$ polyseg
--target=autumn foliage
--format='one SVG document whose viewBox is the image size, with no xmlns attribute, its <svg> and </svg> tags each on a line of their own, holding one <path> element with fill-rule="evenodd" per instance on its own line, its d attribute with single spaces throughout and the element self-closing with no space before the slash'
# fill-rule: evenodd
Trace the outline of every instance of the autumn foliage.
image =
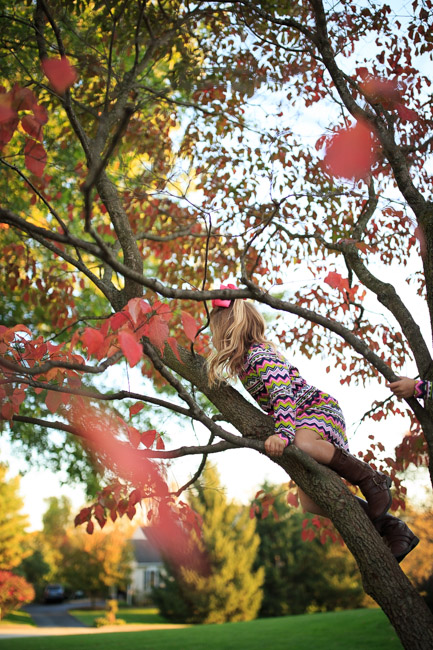
<svg viewBox="0 0 433 650">
<path fill-rule="evenodd" d="M 431 52 L 431 0 L 414 0 L 402 16 L 386 3 L 360 5 L 344 0 L 336 6 L 319 1 L 279 2 L 121 3 L 83 0 L 79 2 L 14 2 L 5 14 L 0 42 L 9 55 L 2 58 L 3 80 L 0 89 L 0 218 L 2 293 L 0 336 L 0 411 L 5 429 L 31 453 L 34 447 L 69 464 L 70 473 L 82 476 L 89 457 L 106 482 L 79 521 L 90 530 L 110 518 L 132 515 L 142 496 L 155 498 L 162 513 L 169 513 L 166 538 L 179 526 L 186 531 L 196 523 L 177 501 L 184 485 L 172 493 L 164 473 L 166 460 L 188 454 L 205 456 L 196 464 L 198 477 L 208 453 L 246 445 L 258 450 L 273 424 L 234 389 L 207 385 L 203 356 L 210 350 L 207 327 L 210 299 L 253 298 L 269 316 L 270 334 L 282 349 L 325 360 L 323 367 L 355 390 L 373 381 L 379 396 L 362 419 L 375 422 L 405 414 L 410 424 L 396 427 L 396 454 L 387 453 L 373 440 L 364 458 L 393 474 L 395 507 L 405 499 L 398 472 L 433 458 L 433 405 L 411 398 L 401 403 L 380 388 L 403 373 L 432 381 L 431 326 L 433 319 L 433 238 L 431 190 L 431 81 L 424 62 Z M 339 510 L 332 513 L 344 538 L 369 576 L 363 548 Z M 282 462 L 302 481 L 306 463 L 289 447 Z M 191 422 L 201 424 L 197 445 L 186 445 L 178 432 Z M 64 445 L 55 445 L 49 431 L 64 432 Z M 130 378 L 140 377 L 140 389 L 132 390 Z M 316 484 L 314 497 L 320 500 L 326 492 Z"/>
<path fill-rule="evenodd" d="M 24 605 L 31 602 L 35 596 L 34 588 L 22 577 L 14 574 L 10 571 L 0 570 L 0 618 L 4 618 L 10 612 L 18 609 Z"/>
</svg>

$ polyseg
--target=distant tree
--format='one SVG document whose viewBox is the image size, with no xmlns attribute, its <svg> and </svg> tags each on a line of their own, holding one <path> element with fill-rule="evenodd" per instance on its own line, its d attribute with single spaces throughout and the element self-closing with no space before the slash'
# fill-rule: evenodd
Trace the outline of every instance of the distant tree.
<svg viewBox="0 0 433 650">
<path fill-rule="evenodd" d="M 83 590 L 92 598 L 108 596 L 110 587 L 118 587 L 125 590 L 128 583 L 131 569 L 131 551 L 128 541 L 127 536 L 119 526 L 112 526 L 107 530 L 95 531 L 92 535 L 88 535 L 84 530 L 71 528 L 67 532 L 60 550 L 62 558 L 59 575 L 64 583 L 73 591 L 79 589 Z"/>
<path fill-rule="evenodd" d="M 431 502 L 427 507 L 418 509 L 409 508 L 403 516 L 420 539 L 420 543 L 413 554 L 409 554 L 404 561 L 403 568 L 406 573 L 417 588 L 419 592 L 423 595 L 430 609 L 433 610 L 433 568 L 432 564 L 433 548 L 433 508 Z"/>
<path fill-rule="evenodd" d="M 25 538 L 26 537 L 25 530 L 28 523 L 27 517 L 20 512 L 23 506 L 23 501 L 19 494 L 19 490 L 20 480 L 19 476 L 10 479 L 6 479 L 8 467 L 6 464 L 0 463 L 0 569 L 12 569 L 18 566 L 23 559 Z"/>
<path fill-rule="evenodd" d="M 55 540 L 59 540 L 66 534 L 66 530 L 72 525 L 72 505 L 68 497 L 63 495 L 59 497 L 53 496 L 45 500 L 48 502 L 48 506 L 42 518 L 43 526 L 43 532 L 46 537 Z"/>
<path fill-rule="evenodd" d="M 262 605 L 260 611 L 260 616 L 279 616 L 303 613 L 307 611 L 331 611 L 336 609 L 355 608 L 360 606 L 364 598 L 360 575 L 353 558 L 346 549 L 330 540 L 323 543 L 316 537 L 306 542 L 308 528 L 315 519 L 312 515 L 305 515 L 287 503 L 287 491 L 281 487 L 265 483 L 262 488 L 266 496 L 264 501 L 256 507 L 257 531 L 260 541 L 255 567 L 263 567 L 265 571 Z M 268 514 L 270 503 L 272 512 Z"/>
<path fill-rule="evenodd" d="M 57 581 L 58 577 L 58 567 L 62 564 L 57 550 L 52 547 L 41 531 L 35 531 L 26 535 L 25 546 L 25 556 L 21 563 L 16 569 L 16 573 L 24 577 L 33 587 L 35 591 L 37 599 L 40 599 L 44 588 L 47 583 Z"/>
<path fill-rule="evenodd" d="M 22 577 L 16 575 L 10 571 L 0 570 L 0 619 L 2 618 L 12 611 L 17 609 L 23 605 L 32 601 L 34 597 L 34 591 L 32 586 Z"/>
<path fill-rule="evenodd" d="M 255 528 L 255 521 L 249 519 L 248 510 L 228 501 L 225 496 L 216 470 L 212 465 L 207 465 L 201 481 L 196 486 L 189 498 L 190 506 L 203 518 L 201 543 L 209 564 L 208 575 L 200 575 L 190 568 L 179 566 L 174 567 L 166 562 L 167 574 L 164 587 L 155 590 L 155 598 L 163 615 L 172 620 L 196 623 L 216 623 L 251 620 L 255 618 L 260 607 L 262 596 L 263 569 L 253 569 L 259 541 Z"/>
</svg>

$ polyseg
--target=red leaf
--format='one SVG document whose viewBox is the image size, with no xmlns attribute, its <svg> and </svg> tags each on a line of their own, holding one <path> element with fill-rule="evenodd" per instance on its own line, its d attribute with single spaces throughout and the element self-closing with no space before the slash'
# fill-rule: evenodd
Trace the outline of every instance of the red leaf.
<svg viewBox="0 0 433 650">
<path fill-rule="evenodd" d="M 11 92 L 13 99 L 12 104 L 13 108 L 17 111 L 22 110 L 34 110 L 34 108 L 37 104 L 37 99 L 33 92 L 29 88 L 25 88 L 15 85 Z"/>
<path fill-rule="evenodd" d="M 134 489 L 129 496 L 129 503 L 132 507 L 133 506 L 140 502 L 143 498 L 143 494 L 141 490 L 139 489 Z"/>
<path fill-rule="evenodd" d="M 42 126 L 39 121 L 32 116 L 27 114 L 22 117 L 21 122 L 24 130 L 33 138 L 37 140 L 42 141 Z"/>
<path fill-rule="evenodd" d="M 45 107 L 39 104 L 35 104 L 32 108 L 33 108 L 34 119 L 42 126 L 43 125 L 48 121 L 48 115 L 47 111 Z"/>
<path fill-rule="evenodd" d="M 39 177 L 42 177 L 47 160 L 47 155 L 43 146 L 34 140 L 27 139 L 24 150 L 25 156 L 25 164 L 27 169 Z"/>
<path fill-rule="evenodd" d="M 182 322 L 185 333 L 188 339 L 193 342 L 195 339 L 197 332 L 199 328 L 196 323 L 194 319 L 191 315 L 186 312 L 182 312 Z"/>
<path fill-rule="evenodd" d="M 163 440 L 160 434 L 157 439 L 156 446 L 157 449 L 159 450 L 163 450 L 165 449 L 165 445 Z"/>
<path fill-rule="evenodd" d="M 289 492 L 287 496 L 287 502 L 288 504 L 293 506 L 294 507 L 298 507 L 299 504 L 298 495 L 291 492 Z"/>
<path fill-rule="evenodd" d="M 378 146 L 377 141 L 370 127 L 362 121 L 358 121 L 355 125 L 347 129 L 340 129 L 328 142 L 323 163 L 325 170 L 332 175 L 349 179 L 353 179 L 357 180 L 366 177 L 370 172 L 371 168 L 377 159 L 376 153 Z"/>
<path fill-rule="evenodd" d="M 4 402 L 1 407 L 1 417 L 6 420 L 11 420 L 13 416 L 13 407 L 12 403 L 8 401 L 9 402 Z"/>
<path fill-rule="evenodd" d="M 60 392 L 48 390 L 47 395 L 45 402 L 47 407 L 51 413 L 55 413 L 63 402 L 63 394 Z"/>
<path fill-rule="evenodd" d="M 63 94 L 76 80 L 78 76 L 74 67 L 70 64 L 68 59 L 63 55 L 60 59 L 54 58 L 47 58 L 42 61 L 41 65 L 44 73 L 47 77 L 56 92 Z"/>
<path fill-rule="evenodd" d="M 145 432 L 144 432 L 141 437 L 141 441 L 146 447 L 150 448 L 153 444 L 157 433 L 156 430 L 149 430 Z"/>
<path fill-rule="evenodd" d="M 92 328 L 86 328 L 81 336 L 81 340 L 86 348 L 89 356 L 97 352 L 102 346 L 104 342 L 104 338 L 100 331 Z"/>
<path fill-rule="evenodd" d="M 92 508 L 89 507 L 82 509 L 75 518 L 74 521 L 74 525 L 77 526 L 83 523 L 85 522 L 83 521 L 88 521 L 90 516 L 91 516 L 91 509 Z"/>
<path fill-rule="evenodd" d="M 343 281 L 343 277 L 338 273 L 334 272 L 330 272 L 326 278 L 324 280 L 327 284 L 333 288 L 337 288 L 340 289 Z"/>
<path fill-rule="evenodd" d="M 149 323 L 148 332 L 148 336 L 152 344 L 156 346 L 163 353 L 164 346 L 169 334 L 169 330 L 167 322 L 162 318 L 158 316 L 153 316 Z"/>
<path fill-rule="evenodd" d="M 88 534 L 92 534 L 94 531 L 94 525 L 92 521 L 90 520 L 89 520 L 87 525 L 86 530 Z"/>
<path fill-rule="evenodd" d="M 121 331 L 118 336 L 119 344 L 121 348 L 123 353 L 127 359 L 131 367 L 133 367 L 139 362 L 143 355 L 142 347 L 137 341 L 131 333 L 125 331 Z"/>
<path fill-rule="evenodd" d="M 139 445 L 141 441 L 141 435 L 139 431 L 133 427 L 128 428 L 128 436 L 130 441 L 132 445 L 135 449 L 138 448 Z"/>
<path fill-rule="evenodd" d="M 132 520 L 136 513 L 136 509 L 135 506 L 129 505 L 126 511 L 126 513 L 129 519 Z"/>
<path fill-rule="evenodd" d="M 144 408 L 145 404 L 142 402 L 137 402 L 137 403 L 130 407 L 129 410 L 130 417 L 138 413 Z"/>
<path fill-rule="evenodd" d="M 396 109 L 398 113 L 398 114 L 402 121 L 415 121 L 419 119 L 419 117 L 415 110 L 410 109 L 403 105 L 403 104 L 400 103 L 396 105 Z"/>
<path fill-rule="evenodd" d="M 132 298 L 128 303 L 126 308 L 136 326 L 141 319 L 141 317 L 151 312 L 151 308 L 149 304 L 142 298 Z"/>
<path fill-rule="evenodd" d="M 16 117 L 16 112 L 12 109 L 12 105 L 11 96 L 8 94 L 1 93 L 0 96 L 0 123 L 4 122 L 8 122 Z"/>
<path fill-rule="evenodd" d="M 94 511 L 94 515 L 99 524 L 102 530 L 106 522 L 105 512 L 103 507 L 98 503 L 95 507 Z"/>
<path fill-rule="evenodd" d="M 119 312 L 110 317 L 109 322 L 111 328 L 113 332 L 120 328 L 124 323 L 128 321 L 126 314 L 123 312 Z"/>
</svg>

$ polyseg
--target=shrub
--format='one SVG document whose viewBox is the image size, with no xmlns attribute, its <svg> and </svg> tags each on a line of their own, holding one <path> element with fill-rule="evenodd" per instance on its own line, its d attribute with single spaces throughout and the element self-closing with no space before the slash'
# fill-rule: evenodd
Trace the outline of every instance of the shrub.
<svg viewBox="0 0 433 650">
<path fill-rule="evenodd" d="M 0 618 L 5 616 L 10 612 L 19 608 L 23 605 L 32 601 L 35 597 L 35 593 L 33 588 L 23 577 L 15 575 L 10 571 L 0 570 Z"/>
<path fill-rule="evenodd" d="M 93 625 L 98 628 L 107 625 L 122 625 L 126 623 L 126 621 L 122 619 L 117 619 L 116 614 L 118 610 L 118 602 L 115 600 L 108 600 L 107 603 L 107 614 L 103 617 L 99 617 L 95 619 Z"/>
</svg>

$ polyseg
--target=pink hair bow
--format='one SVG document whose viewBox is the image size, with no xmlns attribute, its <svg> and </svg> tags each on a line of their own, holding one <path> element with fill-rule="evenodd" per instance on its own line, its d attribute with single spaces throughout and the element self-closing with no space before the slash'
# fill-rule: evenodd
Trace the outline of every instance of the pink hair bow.
<svg viewBox="0 0 433 650">
<path fill-rule="evenodd" d="M 230 307 L 232 300 L 222 299 L 218 299 L 218 298 L 212 300 L 212 306 L 213 308 L 218 307 L 223 307 L 225 308 Z M 221 284 L 219 289 L 232 289 L 236 290 L 237 288 L 235 285 L 231 284 L 225 285 Z"/>
</svg>

